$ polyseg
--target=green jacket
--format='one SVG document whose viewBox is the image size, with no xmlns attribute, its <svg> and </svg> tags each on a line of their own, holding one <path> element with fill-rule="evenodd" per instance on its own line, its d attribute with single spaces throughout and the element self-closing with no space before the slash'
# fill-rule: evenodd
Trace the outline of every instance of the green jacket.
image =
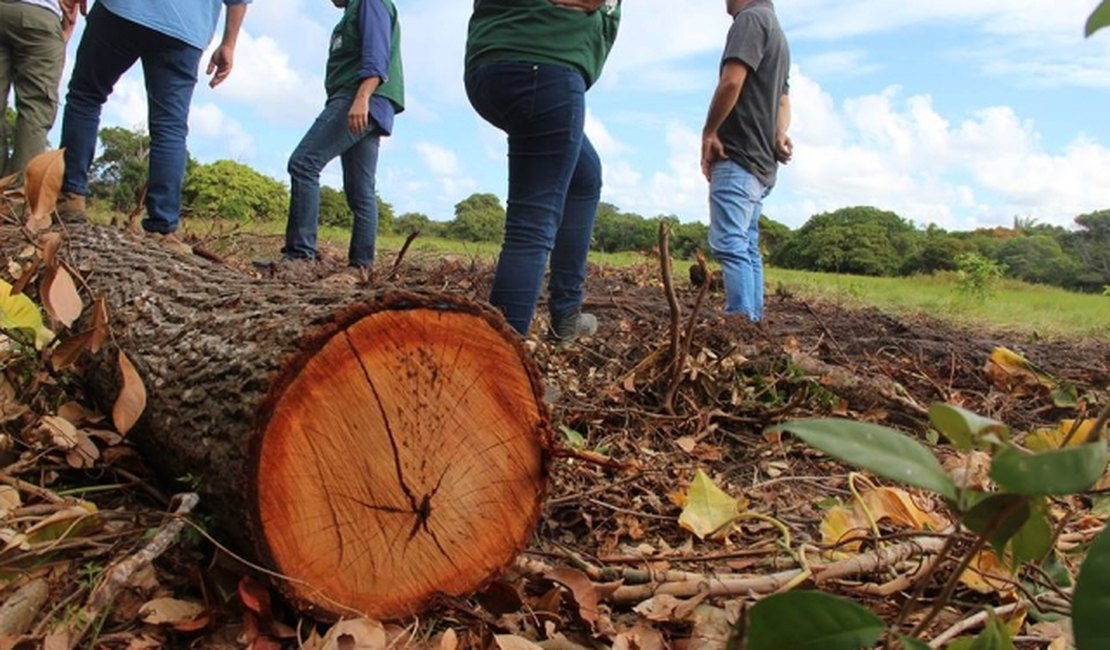
<svg viewBox="0 0 1110 650">
<path fill-rule="evenodd" d="M 475 0 L 469 28 L 466 52 L 466 66 L 468 70 L 482 64 L 497 61 L 518 61 L 561 65 L 578 69 L 583 75 L 589 87 L 600 75 L 617 35 L 621 12 L 621 0 L 610 0 L 597 11 L 586 13 L 559 7 L 546 0 Z"/>
<path fill-rule="evenodd" d="M 325 87 L 328 97 L 341 93 L 354 94 L 362 82 L 363 52 L 363 37 L 360 13 L 363 0 L 350 0 L 339 22 L 333 30 L 325 80 Z M 391 20 L 391 32 L 388 74 L 374 94 L 391 100 L 399 113 L 404 108 L 404 86 L 402 62 L 400 52 L 400 28 L 393 0 L 365 0 L 372 2 L 380 2 L 385 5 Z"/>
</svg>

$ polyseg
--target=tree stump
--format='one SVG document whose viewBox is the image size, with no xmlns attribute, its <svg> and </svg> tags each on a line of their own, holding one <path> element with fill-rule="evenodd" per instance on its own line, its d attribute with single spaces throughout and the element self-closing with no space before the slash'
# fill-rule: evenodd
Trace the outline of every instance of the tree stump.
<svg viewBox="0 0 1110 650">
<path fill-rule="evenodd" d="M 301 610 L 325 619 L 361 615 L 387 620 L 417 613 L 441 595 L 468 596 L 507 568 L 528 542 L 537 522 L 547 483 L 552 431 L 537 368 L 503 318 L 489 307 L 449 294 L 314 285 L 298 286 L 251 278 L 224 266 L 169 251 L 144 238 L 104 227 L 78 226 L 66 233 L 69 259 L 83 272 L 91 289 L 108 293 L 115 339 L 132 360 L 147 385 L 147 409 L 130 438 L 165 479 L 190 477 L 222 535 L 284 577 L 277 584 Z M 83 369 L 93 395 L 110 405 L 120 389 L 114 351 L 90 357 Z"/>
</svg>

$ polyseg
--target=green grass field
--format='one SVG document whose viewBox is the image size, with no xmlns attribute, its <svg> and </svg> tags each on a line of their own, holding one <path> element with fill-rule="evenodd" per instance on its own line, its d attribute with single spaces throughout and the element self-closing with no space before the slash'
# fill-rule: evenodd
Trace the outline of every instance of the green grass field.
<svg viewBox="0 0 1110 650">
<path fill-rule="evenodd" d="M 981 301 L 961 293 L 954 273 L 904 278 L 882 278 L 831 274 L 769 268 L 766 274 L 767 292 L 773 292 L 781 288 L 804 297 L 817 298 L 846 306 L 871 306 L 897 314 L 925 314 L 958 325 L 1016 332 L 1047 337 L 1096 338 L 1110 341 L 1110 297 L 1075 293 L 1056 288 L 1007 280 L 1001 281 L 992 295 Z M 494 260 L 500 245 L 421 237 L 410 248 L 412 253 L 445 254 L 483 260 Z M 628 252 L 615 254 L 591 253 L 590 262 L 602 265 L 656 264 L 642 253 Z M 341 251 L 345 248 L 350 233 L 340 228 L 322 228 L 320 242 Z M 284 222 L 254 223 L 243 229 L 255 234 L 278 235 L 284 233 Z M 383 254 L 391 255 L 401 247 L 405 238 L 400 235 L 379 236 L 378 245 Z M 677 281 L 686 282 L 689 261 L 675 261 L 674 270 Z M 213 225 L 192 220 L 187 230 L 199 234 L 212 231 Z"/>
</svg>

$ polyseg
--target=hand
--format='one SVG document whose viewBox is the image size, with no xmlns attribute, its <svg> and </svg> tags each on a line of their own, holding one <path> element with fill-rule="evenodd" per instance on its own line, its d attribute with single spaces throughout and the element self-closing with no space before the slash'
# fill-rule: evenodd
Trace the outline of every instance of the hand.
<svg viewBox="0 0 1110 650">
<path fill-rule="evenodd" d="M 716 133 L 710 134 L 703 134 L 702 142 L 701 165 L 702 172 L 707 181 L 711 180 L 711 171 L 714 164 L 719 161 L 727 158 L 724 146 L 720 139 Z"/>
<path fill-rule="evenodd" d="M 567 9 L 589 13 L 598 10 L 605 2 L 605 0 L 549 0 L 550 3 Z"/>
<path fill-rule="evenodd" d="M 775 152 L 776 160 L 780 163 L 787 164 L 791 161 L 793 152 L 793 143 L 791 138 L 785 134 L 776 135 Z"/>
<path fill-rule="evenodd" d="M 75 9 L 79 7 L 81 15 L 87 15 L 87 0 L 61 0 L 61 6 L 64 14 L 70 15 L 75 17 Z"/>
<path fill-rule="evenodd" d="M 348 128 L 352 135 L 358 135 L 364 132 L 369 126 L 369 98 L 363 97 L 356 95 L 349 110 L 347 122 Z"/>
<path fill-rule="evenodd" d="M 233 67 L 234 49 L 231 45 L 222 44 L 214 51 L 207 68 L 207 74 L 213 75 L 209 83 L 210 87 L 214 88 L 223 82 L 230 74 Z"/>
<path fill-rule="evenodd" d="M 63 2 L 62 29 L 62 37 L 64 43 L 68 43 L 76 24 L 78 8 L 76 4 L 66 7 Z"/>
</svg>

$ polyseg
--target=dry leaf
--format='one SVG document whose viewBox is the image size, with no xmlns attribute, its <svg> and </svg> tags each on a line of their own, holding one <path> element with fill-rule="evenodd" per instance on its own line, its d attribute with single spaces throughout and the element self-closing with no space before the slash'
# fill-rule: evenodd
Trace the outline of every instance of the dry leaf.
<svg viewBox="0 0 1110 650">
<path fill-rule="evenodd" d="M 68 451 L 66 455 L 67 464 L 74 468 L 91 468 L 100 457 L 100 452 L 98 448 L 95 444 L 84 431 L 77 431 L 78 441 L 76 446 Z"/>
<path fill-rule="evenodd" d="M 823 544 L 831 547 L 835 546 L 838 550 L 852 552 L 858 551 L 861 541 L 868 537 L 868 526 L 866 520 L 861 521 L 855 510 L 841 506 L 837 506 L 829 509 L 820 524 L 820 528 Z"/>
<path fill-rule="evenodd" d="M 51 365 L 56 373 L 73 366 L 79 360 L 80 356 L 84 350 L 90 347 L 90 343 L 92 339 L 92 332 L 84 332 L 71 337 L 55 346 L 51 353 L 50 359 Z"/>
<path fill-rule="evenodd" d="M 39 154 L 32 158 L 27 165 L 24 176 L 24 190 L 26 195 L 25 218 L 27 227 L 33 232 L 49 228 L 52 222 L 52 214 L 61 190 L 64 167 L 64 149 L 56 149 Z"/>
<path fill-rule="evenodd" d="M 67 328 L 71 327 L 83 311 L 84 306 L 72 277 L 64 266 L 52 266 L 47 268 L 40 290 L 44 308 L 51 317 L 60 322 Z"/>
<path fill-rule="evenodd" d="M 386 632 L 380 622 L 368 619 L 343 620 L 333 626 L 324 637 L 321 650 L 384 650 L 387 646 Z"/>
<path fill-rule="evenodd" d="M 660 632 L 642 623 L 638 623 L 633 629 L 618 634 L 614 640 L 611 650 L 665 650 L 668 646 Z"/>
<path fill-rule="evenodd" d="M 999 591 L 1008 591 L 1013 589 L 1012 582 L 1012 574 L 1009 568 L 990 549 L 984 549 L 973 559 L 968 567 L 960 577 L 960 582 L 976 592 L 987 594 Z"/>
<path fill-rule="evenodd" d="M 5 485 L 0 485 L 0 517 L 5 516 L 12 510 L 18 508 L 22 505 L 20 493 L 15 488 Z"/>
<path fill-rule="evenodd" d="M 541 646 L 529 640 L 519 636 L 513 635 L 495 635 L 494 639 L 497 646 L 500 650 L 542 650 Z"/>
<path fill-rule="evenodd" d="M 271 612 L 271 601 L 269 591 L 255 580 L 249 576 L 244 576 L 240 581 L 238 585 L 238 593 L 244 605 L 250 610 L 260 615 L 263 620 L 268 619 L 272 617 Z"/>
<path fill-rule="evenodd" d="M 48 232 L 41 235 L 40 242 L 42 249 L 41 256 L 43 264 L 47 266 L 57 266 L 56 261 L 57 252 L 59 251 L 63 241 L 61 233 L 55 232 Z"/>
<path fill-rule="evenodd" d="M 570 590 L 581 618 L 590 625 L 591 629 L 595 630 L 599 615 L 598 606 L 598 596 L 595 586 L 585 573 L 577 569 L 563 568 L 556 568 L 545 573 L 544 577 L 560 584 Z"/>
<path fill-rule="evenodd" d="M 125 353 L 119 351 L 118 361 L 122 382 L 122 386 L 113 408 L 112 416 L 114 425 L 121 435 L 126 435 L 136 423 L 145 409 L 147 396 L 145 386 L 137 371 Z"/>
<path fill-rule="evenodd" d="M 676 621 L 675 611 L 683 605 L 683 601 L 671 595 L 665 594 L 660 594 L 640 603 L 633 608 L 636 613 L 651 621 L 658 622 L 669 622 Z"/>
<path fill-rule="evenodd" d="M 79 437 L 78 432 L 74 424 L 63 418 L 55 416 L 43 416 L 42 423 L 46 431 L 50 436 L 52 445 L 65 449 L 71 449 L 77 446 L 79 441 Z"/>
<path fill-rule="evenodd" d="M 692 453 L 697 445 L 697 441 L 693 438 L 688 436 L 684 436 L 677 439 L 675 443 L 681 450 L 687 453 Z"/>
<path fill-rule="evenodd" d="M 685 507 L 679 518 L 679 523 L 681 527 L 695 534 L 699 539 L 703 539 L 726 528 L 737 516 L 739 508 L 739 502 L 716 486 L 703 470 L 698 469 L 687 493 Z"/>
<path fill-rule="evenodd" d="M 109 315 L 106 296 L 103 294 L 97 294 L 94 298 L 93 304 L 91 329 L 92 337 L 89 343 L 89 348 L 94 354 L 99 352 L 100 349 L 110 336 L 109 321 Z"/>
<path fill-rule="evenodd" d="M 453 628 L 449 628 L 438 637 L 438 639 L 433 640 L 432 646 L 437 650 L 457 650 L 459 643 L 457 635 Z"/>
<path fill-rule="evenodd" d="M 76 401 L 70 401 L 65 403 L 58 408 L 58 416 L 63 418 L 75 425 L 79 425 L 85 423 L 97 423 L 103 420 L 103 415 L 95 411 L 88 409 Z"/>
<path fill-rule="evenodd" d="M 157 625 L 166 624 L 175 626 L 179 624 L 195 621 L 205 614 L 205 608 L 203 604 L 191 601 L 180 600 L 171 598 L 158 598 L 146 602 L 141 608 L 139 613 L 145 623 Z"/>
</svg>

